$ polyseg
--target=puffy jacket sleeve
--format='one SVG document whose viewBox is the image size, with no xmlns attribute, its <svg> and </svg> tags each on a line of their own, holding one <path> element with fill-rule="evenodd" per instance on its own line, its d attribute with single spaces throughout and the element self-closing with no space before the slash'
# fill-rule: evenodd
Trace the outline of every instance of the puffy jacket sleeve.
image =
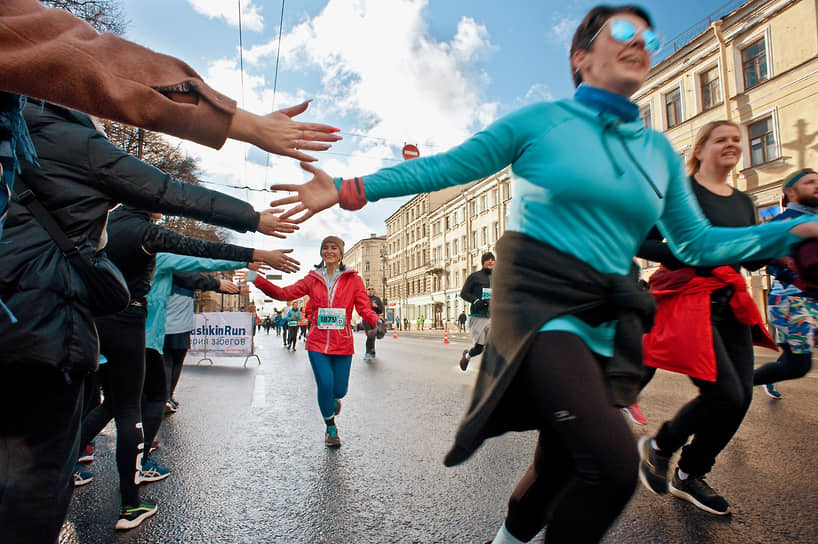
<svg viewBox="0 0 818 544">
<path fill-rule="evenodd" d="M 353 300 L 355 308 L 360 316 L 371 326 L 376 326 L 380 318 L 376 312 L 372 310 L 370 301 L 365 288 L 363 281 L 360 276 L 356 273 L 350 282 L 350 287 L 353 292 Z"/>
<path fill-rule="evenodd" d="M 100 34 L 84 21 L 61 9 L 46 8 L 35 0 L 1 0 L 0 12 L 0 90 L 36 97 L 110 119 L 170 134 L 216 148 L 224 144 L 236 107 L 236 102 L 209 87 L 191 67 L 178 59 L 157 53 L 109 33 Z"/>
<path fill-rule="evenodd" d="M 124 152 L 107 140 L 102 134 L 88 130 L 88 155 L 91 172 L 89 182 L 98 184 L 98 188 L 116 200 L 142 209 L 193 218 L 211 224 L 226 227 L 240 232 L 255 231 L 260 218 L 251 205 L 246 202 L 219 192 L 195 185 L 178 181 L 160 170 Z"/>
<path fill-rule="evenodd" d="M 199 290 L 204 291 L 217 291 L 220 286 L 220 280 L 208 275 L 198 272 L 186 272 L 184 273 L 173 274 L 173 285 L 193 291 Z"/>
<path fill-rule="evenodd" d="M 170 229 L 157 225 L 150 225 L 143 238 L 142 246 L 147 252 L 152 253 L 164 252 L 213 259 L 219 259 L 235 261 L 246 263 L 253 260 L 253 249 L 219 242 L 212 242 L 180 234 Z"/>
<path fill-rule="evenodd" d="M 303 278 L 292 285 L 285 287 L 279 287 L 273 284 L 258 274 L 253 282 L 254 285 L 269 296 L 275 299 L 285 301 L 297 299 L 305 295 L 309 294 L 309 281 L 307 277 Z"/>
</svg>

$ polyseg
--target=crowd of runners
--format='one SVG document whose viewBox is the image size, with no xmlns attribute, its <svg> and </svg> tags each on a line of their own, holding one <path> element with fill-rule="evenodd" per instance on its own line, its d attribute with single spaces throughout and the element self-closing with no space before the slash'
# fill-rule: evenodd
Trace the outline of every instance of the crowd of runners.
<svg viewBox="0 0 818 544">
<path fill-rule="evenodd" d="M 406 162 L 358 178 L 334 178 L 312 165 L 311 151 L 323 151 L 340 138 L 332 126 L 294 121 L 308 103 L 262 116 L 250 114 L 214 90 L 182 62 L 93 29 L 64 11 L 45 8 L 34 0 L 6 0 L 0 4 L 0 160 L 3 188 L 0 203 L 4 225 L 0 247 L 0 352 L 5 373 L 0 392 L 0 434 L 0 543 L 54 543 L 59 535 L 73 489 L 94 477 L 77 460 L 93 457 L 93 437 L 113 418 L 121 498 L 117 529 L 133 529 L 157 512 L 157 503 L 141 496 L 139 483 L 166 479 L 170 472 L 150 455 L 165 411 L 178 408 L 174 390 L 192 329 L 192 290 L 211 288 L 234 294 L 240 287 L 201 275 L 205 271 L 249 269 L 240 277 L 276 300 L 293 301 L 309 295 L 309 310 L 293 304 L 280 322 L 286 324 L 285 346 L 295 351 L 302 326 L 327 447 L 342 446 L 336 419 L 348 388 L 353 349 L 351 318 L 355 308 L 367 328 L 366 360 L 375 356 L 374 339 L 384 335 L 383 304 L 343 260 L 344 240 L 330 233 L 317 248 L 321 261 L 294 285 L 279 287 L 257 272 L 269 266 L 290 274 L 300 268 L 287 249 L 273 251 L 198 240 L 157 225 L 162 213 L 186 216 L 230 229 L 286 237 L 311 216 L 337 204 L 350 211 L 384 198 L 438 190 L 484 178 L 510 165 L 515 189 L 506 232 L 463 287 L 462 296 L 470 305 L 473 345 L 458 361 L 463 371 L 481 354 L 473 395 L 444 463 L 449 467 L 465 462 L 487 439 L 509 431 L 536 430 L 539 439 L 530 466 L 509 497 L 506 517 L 490 543 L 527 543 L 545 528 L 545 543 L 598 543 L 632 496 L 639 480 L 654 493 L 670 493 L 714 515 L 729 514 L 731 505 L 705 479 L 745 417 L 756 384 L 774 399 L 783 397 L 781 382 L 809 372 L 816 325 L 818 174 L 808 169 L 792 173 L 782 185 L 787 208 L 776 220 L 758 226 L 750 198 L 726 183 L 741 154 L 741 134 L 734 122 L 716 121 L 703 127 L 686 168 L 663 134 L 645 128 L 630 97 L 643 83 L 660 42 L 648 13 L 634 5 L 590 9 L 574 33 L 569 56 L 576 91 L 572 99 L 537 103 L 503 117 L 450 151 Z M 178 181 L 110 144 L 96 116 L 154 129 L 217 148 L 232 137 L 297 160 L 313 178 L 303 185 L 277 184 L 272 189 L 291 192 L 260 212 L 239 199 Z M 637 443 L 621 409 L 632 407 L 657 368 L 689 375 L 699 393 L 655 434 Z M 776 278 L 769 309 L 778 338 L 769 338 L 739 270 L 766 267 Z M 754 371 L 752 344 L 782 347 L 781 358 Z M 645 287 L 633 258 L 638 255 L 662 264 Z M 678 449 L 682 453 L 671 473 L 671 457 Z"/>
</svg>

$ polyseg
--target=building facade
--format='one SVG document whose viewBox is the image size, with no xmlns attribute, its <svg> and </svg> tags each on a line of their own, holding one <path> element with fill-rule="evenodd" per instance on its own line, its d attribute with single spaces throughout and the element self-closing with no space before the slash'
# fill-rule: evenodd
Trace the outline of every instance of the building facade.
<svg viewBox="0 0 818 544">
<path fill-rule="evenodd" d="M 384 300 L 386 291 L 386 268 L 387 256 L 386 249 L 387 243 L 385 235 L 379 236 L 373 233 L 370 237 L 358 241 L 345 251 L 343 261 L 345 265 L 353 268 L 361 277 L 365 286 L 375 288 L 375 294 Z"/>
<path fill-rule="evenodd" d="M 648 127 L 664 132 L 676 150 L 686 159 L 691 155 L 697 131 L 708 121 L 726 119 L 737 123 L 742 131 L 743 155 L 732 175 L 733 186 L 748 193 L 754 199 L 760 221 L 766 221 L 781 211 L 782 181 L 787 175 L 800 168 L 818 167 L 818 121 L 814 114 L 818 109 L 818 4 L 813 0 L 749 0 L 703 27 L 702 31 L 652 68 L 645 84 L 631 99 L 640 106 L 640 115 Z M 764 309 L 769 281 L 762 270 L 751 275 L 750 282 L 753 295 L 760 307 Z"/>
<path fill-rule="evenodd" d="M 398 319 L 406 319 L 414 328 L 419 317 L 425 318 L 425 328 L 442 328 L 448 324 L 453 327 L 459 313 L 468 307 L 458 295 L 467 276 L 481 267 L 481 254 L 492 250 L 506 227 L 510 197 L 510 172 L 508 168 L 492 176 L 461 186 L 452 187 L 432 193 L 419 194 L 400 208 L 387 219 L 387 305 Z"/>
<path fill-rule="evenodd" d="M 766 221 L 781 211 L 782 180 L 794 170 L 807 167 L 818 168 L 818 121 L 813 115 L 818 109 L 818 2 L 814 0 L 753 0 L 729 3 L 716 13 L 718 20 L 706 20 L 676 42 L 674 52 L 652 67 L 644 85 L 631 99 L 640 106 L 640 116 L 648 127 L 663 132 L 684 160 L 692 154 L 696 133 L 709 121 L 725 119 L 738 123 L 743 135 L 743 157 L 731 176 L 733 186 L 750 194 L 756 205 L 759 221 Z M 395 315 L 412 323 L 421 315 L 437 327 L 453 323 L 466 305 L 458 296 L 465 278 L 480 267 L 480 254 L 493 248 L 506 227 L 511 194 L 509 167 L 493 176 L 464 185 L 414 197 L 386 220 L 386 293 Z M 760 308 L 765 308 L 769 279 L 762 270 L 749 275 L 750 289 Z M 642 261 L 646 276 L 653 272 L 656 264 Z"/>
</svg>

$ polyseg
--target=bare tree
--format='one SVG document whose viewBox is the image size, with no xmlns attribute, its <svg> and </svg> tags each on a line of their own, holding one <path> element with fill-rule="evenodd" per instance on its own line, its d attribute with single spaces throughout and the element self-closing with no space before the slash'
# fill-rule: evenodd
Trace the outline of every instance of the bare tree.
<svg viewBox="0 0 818 544">
<path fill-rule="evenodd" d="M 44 5 L 64 9 L 83 19 L 93 26 L 98 32 L 111 32 L 118 35 L 123 35 L 128 24 L 119 0 L 41 0 Z"/>
</svg>

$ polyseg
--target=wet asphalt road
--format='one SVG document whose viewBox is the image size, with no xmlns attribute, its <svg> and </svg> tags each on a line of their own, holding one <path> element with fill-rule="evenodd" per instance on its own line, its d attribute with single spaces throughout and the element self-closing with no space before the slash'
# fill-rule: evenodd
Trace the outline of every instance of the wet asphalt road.
<svg viewBox="0 0 818 544">
<path fill-rule="evenodd" d="M 440 338 L 405 334 L 377 342 L 378 359 L 371 365 L 354 356 L 349 392 L 337 421 L 343 446 L 335 451 L 323 445 L 323 425 L 314 396 L 314 381 L 301 341 L 296 352 L 285 352 L 278 337 L 259 334 L 256 343 L 262 366 L 252 360 L 242 369 L 242 359 L 220 359 L 215 366 L 195 364 L 197 359 L 189 356 L 176 394 L 181 410 L 166 418 L 160 436 L 162 446 L 154 457 L 173 471 L 167 480 L 142 486 L 143 497 L 159 501 L 159 512 L 139 528 L 118 534 L 114 530 L 119 504 L 112 424 L 97 439 L 97 459 L 88 466 L 96 474 L 93 483 L 77 489 L 59 542 L 66 543 L 420 543 L 481 543 L 491 539 L 504 519 L 507 498 L 531 459 L 535 441 L 534 433 L 512 434 L 490 440 L 464 465 L 447 469 L 441 462 L 469 400 L 476 371 L 461 372 L 455 363 L 466 343 L 459 338 L 444 346 Z M 758 544 L 818 542 L 818 486 L 814 464 L 818 461 L 818 376 L 814 371 L 809 377 L 782 385 L 783 401 L 769 400 L 759 388 L 743 426 L 718 461 L 708 480 L 732 503 L 733 515 L 715 517 L 671 496 L 656 497 L 640 487 L 603 542 L 608 543 Z M 696 392 L 685 377 L 660 372 L 640 398 L 649 426 L 632 426 L 636 437 L 655 430 Z M 358 334 L 355 349 L 362 354 L 364 337 Z M 765 354 L 756 363 L 771 359 Z"/>
</svg>

